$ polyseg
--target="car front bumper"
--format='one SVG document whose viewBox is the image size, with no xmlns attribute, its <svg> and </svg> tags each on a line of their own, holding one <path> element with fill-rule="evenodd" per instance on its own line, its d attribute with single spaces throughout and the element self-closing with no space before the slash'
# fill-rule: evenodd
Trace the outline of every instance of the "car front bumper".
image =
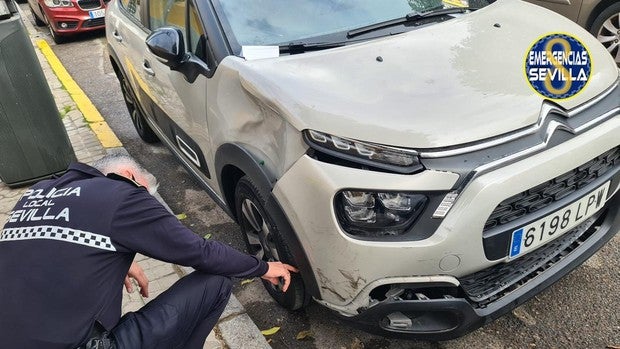
<svg viewBox="0 0 620 349">
<path fill-rule="evenodd" d="M 44 7 L 44 11 L 46 16 L 51 23 L 55 31 L 61 35 L 95 30 L 99 30 L 105 28 L 105 17 L 91 18 L 89 14 L 89 10 L 83 10 L 77 7 L 63 8 L 50 8 Z M 66 23 L 66 27 L 63 27 L 62 23 Z"/>
<path fill-rule="evenodd" d="M 429 170 L 413 175 L 400 175 L 354 169 L 322 162 L 304 154 L 276 184 L 273 194 L 285 212 L 307 256 L 320 291 L 315 297 L 319 302 L 360 324 L 369 331 L 427 338 L 445 339 L 461 335 L 501 315 L 525 301 L 563 276 L 593 254 L 620 229 L 618 206 L 619 164 L 615 163 L 612 170 L 591 186 L 598 186 L 603 181 L 611 181 L 609 200 L 596 217 L 600 226 L 581 246 L 565 256 L 543 273 L 502 293 L 500 297 L 481 303 L 470 300 L 461 282 L 471 282 L 473 275 L 499 266 L 516 264 L 506 256 L 498 259 L 488 259 L 483 234 L 485 223 L 495 208 L 504 200 L 571 171 L 619 145 L 620 117 L 617 112 L 614 116 L 601 124 L 557 146 L 477 176 L 466 185 L 446 217 L 440 220 L 427 237 L 420 240 L 410 239 L 399 241 L 371 241 L 358 239 L 345 233 L 338 224 L 333 201 L 339 190 L 348 189 L 448 193 L 455 188 L 460 176 L 450 172 Z M 404 285 L 413 289 L 440 286 L 454 291 L 446 299 L 401 300 L 376 298 L 376 290 L 394 285 Z M 429 326 L 419 323 L 408 329 L 405 321 L 392 329 L 385 321 L 398 323 L 398 314 L 390 320 L 387 315 L 411 311 L 415 316 L 432 311 L 436 314 L 428 318 Z M 595 226 L 592 220 L 582 233 Z M 432 214 L 432 207 L 423 214 Z M 546 244 L 531 253 L 544 249 Z M 580 198 L 573 196 L 572 201 Z"/>
<path fill-rule="evenodd" d="M 387 299 L 355 316 L 344 318 L 355 326 L 369 332 L 391 337 L 414 338 L 423 338 L 429 340 L 445 340 L 460 337 L 498 318 L 527 301 L 566 275 L 589 258 L 620 231 L 620 195 L 616 195 L 609 203 L 608 208 L 599 215 L 596 223 L 580 233 L 580 237 L 573 240 L 572 246 L 556 250 L 555 254 L 547 255 L 542 268 L 530 271 L 531 279 L 503 297 L 493 302 L 480 306 L 466 297 L 449 297 L 421 300 Z M 398 321 L 407 315 L 411 317 L 413 321 Z"/>
</svg>

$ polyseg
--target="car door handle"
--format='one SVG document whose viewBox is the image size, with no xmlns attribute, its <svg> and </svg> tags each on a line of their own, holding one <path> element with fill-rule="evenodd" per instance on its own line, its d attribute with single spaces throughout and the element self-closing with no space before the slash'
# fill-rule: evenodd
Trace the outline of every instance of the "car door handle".
<svg viewBox="0 0 620 349">
<path fill-rule="evenodd" d="M 143 63 L 143 69 L 147 74 L 151 76 L 155 76 L 155 72 L 151 69 L 151 66 L 149 61 L 145 59 Z"/>
<path fill-rule="evenodd" d="M 119 34 L 117 30 L 114 30 L 112 34 L 112 35 L 117 42 L 122 42 L 123 40 L 122 36 Z"/>
</svg>

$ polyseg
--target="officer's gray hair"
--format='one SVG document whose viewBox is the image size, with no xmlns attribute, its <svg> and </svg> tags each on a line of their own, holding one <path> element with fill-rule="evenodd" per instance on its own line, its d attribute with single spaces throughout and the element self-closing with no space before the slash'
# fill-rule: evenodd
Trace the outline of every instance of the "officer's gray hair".
<svg viewBox="0 0 620 349">
<path fill-rule="evenodd" d="M 105 175 L 112 173 L 120 174 L 124 170 L 128 170 L 135 174 L 146 181 L 146 187 L 151 194 L 155 194 L 157 190 L 158 186 L 156 178 L 139 164 L 134 159 L 127 155 L 121 154 L 110 154 L 112 155 L 107 155 L 93 163 L 92 166 L 101 172 Z"/>
</svg>

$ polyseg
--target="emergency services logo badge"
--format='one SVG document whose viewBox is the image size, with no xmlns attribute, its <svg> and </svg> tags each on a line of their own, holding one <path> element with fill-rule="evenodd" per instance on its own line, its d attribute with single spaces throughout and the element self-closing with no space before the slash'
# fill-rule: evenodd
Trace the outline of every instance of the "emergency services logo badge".
<svg viewBox="0 0 620 349">
<path fill-rule="evenodd" d="M 569 35 L 556 33 L 544 36 L 538 40 L 532 45 L 525 58 L 525 73 L 529 83 L 536 92 L 545 97 L 553 99 L 565 99 L 576 95 L 585 87 L 589 80 L 592 66 L 591 57 L 586 47 L 577 39 Z"/>
</svg>

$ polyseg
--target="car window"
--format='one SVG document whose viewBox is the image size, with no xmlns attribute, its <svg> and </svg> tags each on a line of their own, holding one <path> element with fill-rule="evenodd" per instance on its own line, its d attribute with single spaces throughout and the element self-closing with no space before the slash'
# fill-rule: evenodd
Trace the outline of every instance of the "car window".
<svg viewBox="0 0 620 349">
<path fill-rule="evenodd" d="M 495 0 L 355 0 L 300 0 L 289 2 L 278 0 L 218 0 L 219 5 L 218 14 L 226 24 L 239 45 L 262 45 L 285 44 L 301 41 L 305 39 L 337 33 L 368 25 L 402 17 L 413 12 L 423 12 L 450 7 L 481 7 L 487 5 Z"/>
<path fill-rule="evenodd" d="M 140 22 L 140 0 L 120 0 L 120 4 L 122 8 Z"/>
<path fill-rule="evenodd" d="M 149 21 L 150 29 L 153 30 L 163 26 L 172 26 L 185 31 L 186 0 L 150 0 L 149 5 Z"/>
<path fill-rule="evenodd" d="M 197 57 L 206 62 L 206 38 L 205 31 L 200 20 L 200 17 L 197 10 L 195 5 L 190 1 L 189 14 L 188 36 L 188 40 L 190 47 L 190 51 L 196 55 Z"/>
</svg>

